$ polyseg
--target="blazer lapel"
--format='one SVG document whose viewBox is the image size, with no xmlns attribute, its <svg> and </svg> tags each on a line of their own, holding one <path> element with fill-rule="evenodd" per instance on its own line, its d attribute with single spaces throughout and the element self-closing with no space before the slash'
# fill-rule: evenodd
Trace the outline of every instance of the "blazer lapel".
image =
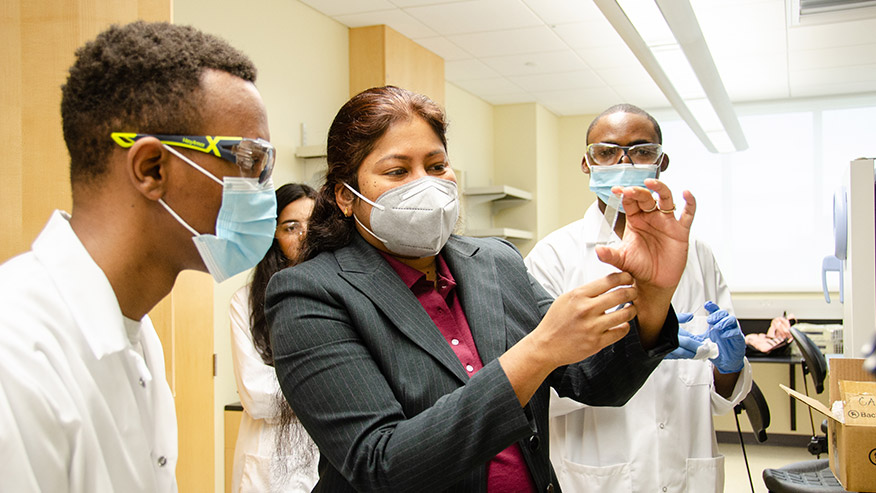
<svg viewBox="0 0 876 493">
<path fill-rule="evenodd" d="M 334 252 L 342 270 L 339 275 L 372 301 L 377 308 L 388 317 L 399 331 L 404 334 L 426 352 L 430 354 L 462 381 L 467 381 L 468 377 L 458 358 L 415 296 L 373 246 L 356 234 L 353 241 L 346 247 Z"/>
<path fill-rule="evenodd" d="M 457 284 L 458 293 L 476 345 L 482 361 L 485 365 L 500 356 L 506 351 L 507 341 L 504 320 L 504 310 L 500 284 L 493 259 L 489 252 L 462 238 L 452 236 L 442 253 Z"/>
</svg>

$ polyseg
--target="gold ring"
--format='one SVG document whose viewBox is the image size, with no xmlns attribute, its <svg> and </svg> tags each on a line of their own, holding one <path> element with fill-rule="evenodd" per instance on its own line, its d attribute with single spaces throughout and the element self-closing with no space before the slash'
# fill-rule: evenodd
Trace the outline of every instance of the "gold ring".
<svg viewBox="0 0 876 493">
<path fill-rule="evenodd" d="M 675 205 L 674 204 L 672 208 L 667 210 L 659 209 L 658 210 L 662 213 L 669 214 L 673 213 L 676 209 Z"/>
<path fill-rule="evenodd" d="M 643 208 L 642 212 L 647 213 L 653 212 L 656 210 L 658 210 L 658 205 L 656 201 L 655 202 L 654 206 L 650 209 L 648 210 L 644 210 Z"/>
</svg>

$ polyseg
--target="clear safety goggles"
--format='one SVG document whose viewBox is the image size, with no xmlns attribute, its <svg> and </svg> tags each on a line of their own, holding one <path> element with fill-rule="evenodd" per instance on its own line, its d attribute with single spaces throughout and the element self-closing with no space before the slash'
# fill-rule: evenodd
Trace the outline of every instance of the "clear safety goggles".
<svg viewBox="0 0 876 493">
<path fill-rule="evenodd" d="M 662 146 L 658 144 L 649 143 L 630 146 L 623 146 L 607 143 L 594 143 L 587 146 L 587 156 L 591 165 L 605 166 L 619 164 L 626 156 L 633 165 L 647 165 L 658 164 L 663 155 Z"/>
<path fill-rule="evenodd" d="M 164 144 L 171 146 L 194 150 L 218 157 L 238 166 L 243 177 L 257 177 L 260 184 L 268 180 L 271 176 L 275 161 L 275 149 L 268 141 L 261 139 L 254 139 L 239 137 L 213 136 L 193 136 L 150 134 L 143 134 L 124 132 L 112 132 L 111 137 L 118 145 L 124 148 L 131 148 L 138 139 L 145 137 L 154 137 Z"/>
</svg>

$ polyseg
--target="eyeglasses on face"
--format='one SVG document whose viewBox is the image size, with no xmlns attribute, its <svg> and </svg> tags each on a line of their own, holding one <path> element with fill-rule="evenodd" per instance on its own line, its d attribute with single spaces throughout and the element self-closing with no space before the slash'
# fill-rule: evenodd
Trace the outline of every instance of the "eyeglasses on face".
<svg viewBox="0 0 876 493">
<path fill-rule="evenodd" d="M 621 162 L 625 156 L 629 159 L 632 164 L 658 164 L 663 155 L 662 146 L 659 144 L 649 143 L 630 146 L 623 146 L 607 143 L 594 143 L 587 146 L 587 156 L 592 164 L 604 166 L 617 164 Z"/>
<path fill-rule="evenodd" d="M 290 235 L 295 235 L 300 236 L 304 235 L 307 229 L 307 223 L 295 220 L 289 220 L 291 221 L 286 221 L 278 225 L 278 232 Z"/>
<path fill-rule="evenodd" d="M 154 137 L 164 144 L 171 146 L 194 150 L 218 157 L 238 166 L 243 177 L 258 177 L 259 183 L 263 183 L 271 176 L 275 161 L 275 149 L 268 141 L 261 139 L 254 139 L 238 137 L 214 136 L 193 136 L 150 134 L 142 134 L 126 132 L 112 132 L 111 137 L 118 145 L 124 148 L 131 148 L 136 141 L 144 137 Z"/>
</svg>

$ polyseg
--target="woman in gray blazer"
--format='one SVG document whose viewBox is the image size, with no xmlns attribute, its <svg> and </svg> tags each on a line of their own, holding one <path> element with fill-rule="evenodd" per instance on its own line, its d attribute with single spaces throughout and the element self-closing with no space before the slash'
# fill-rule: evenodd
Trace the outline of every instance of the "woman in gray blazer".
<svg viewBox="0 0 876 493">
<path fill-rule="evenodd" d="M 621 405 L 633 395 L 666 353 L 677 347 L 677 321 L 669 303 L 685 264 L 688 236 L 696 205 L 688 192 L 682 217 L 650 211 L 675 209 L 669 189 L 655 179 L 647 183 L 651 190 L 632 188 L 622 190 L 628 232 L 619 248 L 600 247 L 601 258 L 623 271 L 589 283 L 554 300 L 527 273 L 519 252 L 507 241 L 450 235 L 459 215 L 455 177 L 447 159 L 445 113 L 427 97 L 389 86 L 367 90 L 345 103 L 329 129 L 327 181 L 319 192 L 303 250 L 303 263 L 275 275 L 268 287 L 266 306 L 277 374 L 285 396 L 320 450 L 320 479 L 314 491 L 473 491 L 559 491 L 549 460 L 547 432 L 549 389 L 590 405 Z"/>
</svg>

